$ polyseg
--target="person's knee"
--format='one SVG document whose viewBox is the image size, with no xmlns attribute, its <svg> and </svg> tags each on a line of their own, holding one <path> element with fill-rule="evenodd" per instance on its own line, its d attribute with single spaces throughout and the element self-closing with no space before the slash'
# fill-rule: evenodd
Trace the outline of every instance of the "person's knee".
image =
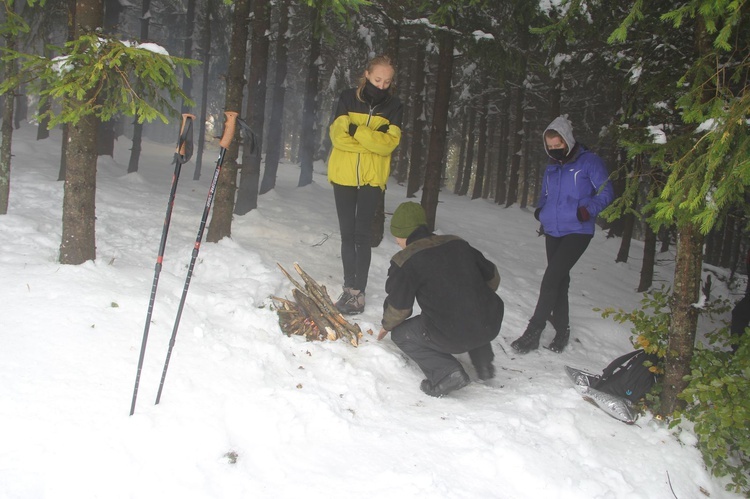
<svg viewBox="0 0 750 499">
<path fill-rule="evenodd" d="M 390 334 L 391 335 L 391 339 L 396 345 L 400 347 L 408 341 L 408 335 L 407 328 L 397 326 L 397 327 L 392 330 Z"/>
<path fill-rule="evenodd" d="M 357 232 L 352 235 L 354 242 L 357 246 L 361 246 L 370 247 L 370 233 L 369 231 L 365 233 L 361 232 Z"/>
</svg>

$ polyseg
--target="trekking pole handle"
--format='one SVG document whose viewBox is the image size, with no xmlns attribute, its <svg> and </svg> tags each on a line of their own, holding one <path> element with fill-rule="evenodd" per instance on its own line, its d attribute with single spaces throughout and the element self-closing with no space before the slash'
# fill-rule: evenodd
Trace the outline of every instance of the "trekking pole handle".
<svg viewBox="0 0 750 499">
<path fill-rule="evenodd" d="M 228 149 L 235 135 L 236 123 L 239 113 L 232 111 L 225 111 L 226 120 L 224 126 L 224 130 L 223 135 L 220 141 L 220 146 L 225 149 Z"/>
<path fill-rule="evenodd" d="M 182 121 L 179 138 L 182 138 L 186 128 L 191 121 L 195 122 L 196 116 L 188 113 L 182 113 Z M 186 147 L 187 141 L 180 139 L 176 152 L 180 157 L 184 157 L 186 153 Z"/>
</svg>

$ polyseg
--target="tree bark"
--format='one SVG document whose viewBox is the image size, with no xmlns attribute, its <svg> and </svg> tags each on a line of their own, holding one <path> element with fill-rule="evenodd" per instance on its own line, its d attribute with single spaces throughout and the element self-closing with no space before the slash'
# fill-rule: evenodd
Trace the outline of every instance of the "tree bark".
<svg viewBox="0 0 750 499">
<path fill-rule="evenodd" d="M 668 349 L 665 361 L 665 371 L 661 396 L 661 415 L 670 415 L 676 410 L 684 406 L 684 402 L 677 398 L 687 385 L 685 377 L 689 372 L 694 349 L 698 317 L 698 309 L 694 306 L 697 302 L 700 293 L 703 243 L 705 239 L 698 226 L 688 219 L 678 222 L 678 231 L 677 254 L 673 280 L 672 313 L 668 343 Z M 700 59 L 711 52 L 711 42 L 703 16 L 697 16 L 694 29 L 695 37 L 695 56 Z M 713 96 L 714 90 L 711 85 L 703 84 L 703 98 L 706 102 Z"/>
<path fill-rule="evenodd" d="M 282 125 L 286 86 L 288 45 L 289 18 L 290 0 L 281 0 L 276 44 L 276 62 L 273 97 L 273 101 L 268 129 L 268 137 L 266 149 L 265 166 L 263 177 L 260 188 L 261 195 L 270 191 L 275 187 L 279 162 L 281 157 L 282 143 Z"/>
<path fill-rule="evenodd" d="M 131 146 L 131 152 L 128 167 L 128 173 L 134 173 L 138 171 L 139 165 L 140 155 L 142 151 L 142 142 L 144 123 L 140 123 L 134 118 Z M 151 2 L 150 0 L 142 0 L 141 16 L 140 19 L 141 23 L 140 40 L 148 40 L 149 35 L 150 17 L 149 13 Z"/>
<path fill-rule="evenodd" d="M 11 161 L 11 149 L 13 130 L 13 117 L 15 105 L 15 89 L 6 94 L 2 102 L 2 116 L 1 133 L 2 143 L 0 147 L 0 215 L 7 215 L 9 204 Z M 7 60 L 4 65 L 4 77 L 9 78 L 15 75 L 17 68 L 17 63 L 13 60 Z M 15 50 L 17 45 L 17 38 L 13 33 L 9 32 L 4 36 L 6 43 L 6 48 L 10 51 Z"/>
<path fill-rule="evenodd" d="M 470 106 L 467 114 L 465 117 L 466 134 L 462 136 L 462 140 L 465 144 L 465 156 L 458 194 L 464 197 L 468 192 L 471 181 L 472 172 L 474 160 L 474 154 L 476 111 L 475 106 Z"/>
<path fill-rule="evenodd" d="M 62 264 L 80 264 L 96 258 L 95 239 L 95 205 L 98 119 L 93 114 L 80 119 L 76 125 L 68 125 L 68 141 L 66 151 L 66 166 L 62 218 L 62 236 L 59 259 Z M 77 37 L 85 31 L 93 31 L 102 26 L 103 9 L 102 0 L 77 0 L 75 7 L 75 32 Z M 83 105 L 94 98 L 93 91 L 89 91 L 77 104 Z"/>
<path fill-rule="evenodd" d="M 510 178 L 508 184 L 508 192 L 504 207 L 509 207 L 518 200 L 520 162 L 523 142 L 524 118 L 525 82 L 527 75 L 527 61 L 530 36 L 527 23 L 517 22 L 519 60 L 514 91 L 512 91 L 514 98 L 513 126 L 511 130 L 510 153 L 511 157 L 510 166 Z"/>
<path fill-rule="evenodd" d="M 198 137 L 196 155 L 196 162 L 193 176 L 193 180 L 199 180 L 201 174 L 203 153 L 204 149 L 207 118 L 208 93 L 209 87 L 211 51 L 211 17 L 213 10 L 213 2 L 216 0 L 206 0 L 205 4 L 204 23 L 201 41 L 203 69 L 200 113 L 198 121 Z"/>
<path fill-rule="evenodd" d="M 196 0 L 187 0 L 186 19 L 183 49 L 183 57 L 189 59 L 193 58 L 193 37 L 195 20 Z M 190 78 L 183 73 L 182 85 L 182 89 L 188 99 L 192 99 L 193 84 L 192 71 Z M 190 106 L 183 99 L 181 110 L 183 114 L 191 112 Z"/>
<path fill-rule="evenodd" d="M 467 144 L 468 124 L 468 115 L 466 106 L 462 106 L 461 111 L 457 111 L 455 115 L 454 115 L 457 121 L 460 112 L 461 120 L 461 128 L 459 134 L 458 164 L 456 171 L 454 190 L 454 194 L 459 195 L 462 188 L 466 162 L 465 160 Z"/>
<path fill-rule="evenodd" d="M 421 202 L 426 212 L 427 224 L 430 229 L 434 230 L 439 193 L 441 185 L 443 160 L 445 151 L 448 114 L 451 89 L 451 82 L 453 67 L 453 53 L 455 40 L 453 34 L 446 30 L 439 33 L 439 58 L 433 116 L 425 173 L 424 187 Z"/>
<path fill-rule="evenodd" d="M 321 37 L 318 27 L 322 13 L 317 7 L 309 7 L 310 23 L 310 36 L 306 83 L 305 84 L 305 94 L 301 119 L 300 142 L 299 150 L 300 172 L 298 186 L 305 186 L 312 183 L 313 165 L 317 134 L 316 129 L 319 104 L 318 99 L 319 67 L 319 60 L 321 53 Z"/>
<path fill-rule="evenodd" d="M 623 216 L 623 230 L 621 242 L 615 262 L 627 262 L 629 257 L 629 251 L 632 239 L 633 232 L 635 224 L 635 217 L 633 213 L 628 213 Z"/>
<path fill-rule="evenodd" d="M 699 299 L 701 281 L 702 251 L 704 238 L 696 225 L 688 222 L 680 228 L 677 246 L 677 255 L 675 265 L 670 330 L 661 398 L 661 411 L 663 415 L 670 415 L 684 404 L 677 397 L 686 388 L 687 382 L 683 379 L 690 371 L 690 363 L 693 355 L 698 317 L 698 310 L 695 306 Z"/>
<path fill-rule="evenodd" d="M 69 134 L 68 125 L 66 124 L 61 124 L 62 131 L 61 150 L 59 171 L 58 174 L 58 181 L 64 181 L 67 168 L 67 150 Z M 66 41 L 71 41 L 75 39 L 75 24 L 76 0 L 67 0 L 66 4 L 67 24 L 67 36 Z"/>
<path fill-rule="evenodd" d="M 489 93 L 485 91 L 481 99 L 478 128 L 477 161 L 477 165 L 474 184 L 473 188 L 472 199 L 477 199 L 481 197 L 485 180 L 485 170 L 487 150 L 487 133 L 489 102 Z M 486 78 L 486 86 L 489 86 L 489 78 Z"/>
<path fill-rule="evenodd" d="M 235 0 L 229 63 L 227 74 L 225 105 L 225 110 L 239 113 L 242 107 L 245 80 L 244 76 L 248 33 L 248 18 L 250 11 L 250 0 Z M 219 174 L 214 199 L 214 211 L 209 227 L 207 238 L 207 242 L 217 242 L 223 238 L 231 236 L 231 223 L 236 191 L 237 169 L 237 161 L 239 149 L 238 140 L 233 140 L 225 154 L 224 164 Z"/>
<path fill-rule="evenodd" d="M 271 23 L 271 6 L 269 0 L 253 0 L 252 40 L 251 62 L 248 80 L 248 96 L 245 116 L 249 121 L 249 125 L 255 135 L 255 146 L 247 144 L 243 145 L 242 164 L 240 175 L 240 183 L 234 213 L 242 216 L 257 207 L 260 178 L 260 171 L 264 124 L 270 39 L 268 35 Z"/>
<path fill-rule="evenodd" d="M 645 230 L 643 256 L 643 260 L 640 275 L 640 279 L 637 292 L 642 293 L 648 291 L 651 287 L 653 283 L 654 270 L 655 266 L 656 244 L 656 235 L 652 229 L 648 224 L 645 224 Z"/>
<path fill-rule="evenodd" d="M 507 198 L 507 176 L 508 154 L 508 149 L 510 125 L 510 107 L 511 99 L 508 97 L 504 98 L 505 108 L 500 126 L 499 149 L 497 161 L 497 166 L 495 200 L 495 204 L 504 204 Z"/>
<path fill-rule="evenodd" d="M 425 72 L 425 57 L 423 48 L 419 49 L 415 53 L 414 72 L 414 91 L 412 97 L 413 108 L 412 115 L 412 127 L 411 150 L 409 161 L 409 169 L 406 194 L 406 198 L 413 198 L 421 186 L 424 168 L 423 163 L 424 151 L 423 143 L 425 112 L 424 96 Z"/>
</svg>

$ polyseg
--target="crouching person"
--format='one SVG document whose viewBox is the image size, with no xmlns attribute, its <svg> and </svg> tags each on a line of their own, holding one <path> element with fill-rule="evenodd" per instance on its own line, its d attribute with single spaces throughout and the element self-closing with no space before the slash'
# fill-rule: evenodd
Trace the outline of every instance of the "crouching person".
<svg viewBox="0 0 750 499">
<path fill-rule="evenodd" d="M 401 250 L 392 257 L 387 279 L 382 328 L 377 340 L 382 340 L 390 330 L 392 341 L 421 368 L 426 377 L 421 383 L 420 389 L 430 396 L 441 397 L 468 384 L 470 379 L 461 364 L 453 355 L 468 352 L 479 379 L 486 380 L 494 377 L 492 341 L 498 334 L 501 327 L 504 311 L 503 300 L 495 293 L 500 281 L 496 266 L 460 237 L 449 235 L 435 235 L 427 228 L 425 212 L 420 204 L 406 201 L 398 207 L 392 216 L 390 230 Z M 411 317 L 415 299 L 421 309 L 421 314 Z"/>
</svg>

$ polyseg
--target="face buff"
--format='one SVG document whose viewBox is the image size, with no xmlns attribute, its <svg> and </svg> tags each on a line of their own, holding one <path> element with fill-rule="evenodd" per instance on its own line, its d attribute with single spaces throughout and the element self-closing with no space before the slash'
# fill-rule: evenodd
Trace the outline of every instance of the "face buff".
<svg viewBox="0 0 750 499">
<path fill-rule="evenodd" d="M 376 105 L 381 103 L 387 98 L 388 94 L 388 89 L 381 89 L 372 84 L 369 80 L 366 80 L 364 90 L 364 94 L 369 100 L 371 104 Z"/>
<path fill-rule="evenodd" d="M 548 153 L 550 157 L 559 162 L 563 162 L 567 157 L 567 151 L 564 149 L 548 149 Z"/>
</svg>

